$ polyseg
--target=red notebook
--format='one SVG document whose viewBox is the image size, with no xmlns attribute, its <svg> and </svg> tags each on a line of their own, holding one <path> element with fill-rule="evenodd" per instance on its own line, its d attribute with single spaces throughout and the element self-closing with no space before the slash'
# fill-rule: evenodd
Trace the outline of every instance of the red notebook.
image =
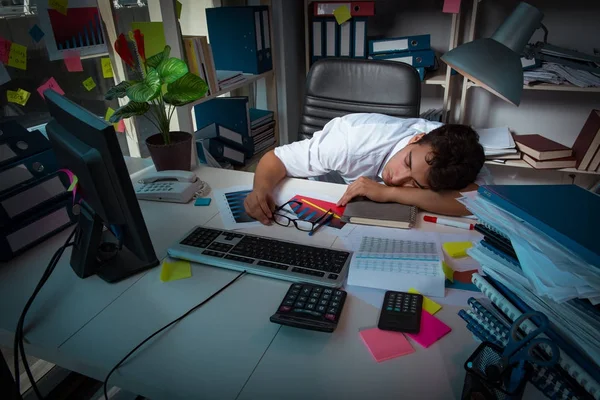
<svg viewBox="0 0 600 400">
<path fill-rule="evenodd" d="M 531 135 L 516 135 L 514 138 L 516 145 L 521 152 L 541 161 L 546 160 L 557 159 L 572 156 L 572 149 L 569 148 L 559 143 L 537 134 L 533 134 Z"/>
<path fill-rule="evenodd" d="M 523 160 L 529 164 L 536 169 L 553 169 L 572 168 L 576 166 L 577 161 L 576 157 L 567 157 L 558 159 L 541 161 L 533 158 L 526 154 L 523 155 Z"/>
</svg>

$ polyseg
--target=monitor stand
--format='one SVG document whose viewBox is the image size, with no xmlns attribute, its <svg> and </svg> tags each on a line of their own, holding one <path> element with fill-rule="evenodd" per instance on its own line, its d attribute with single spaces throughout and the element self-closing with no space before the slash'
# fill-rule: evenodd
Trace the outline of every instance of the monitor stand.
<svg viewBox="0 0 600 400">
<path fill-rule="evenodd" d="M 141 260 L 133 253 L 123 246 L 119 249 L 117 238 L 108 230 L 104 230 L 104 224 L 97 214 L 82 201 L 74 246 L 72 251 L 70 263 L 75 273 L 81 278 L 86 278 L 95 274 L 105 281 L 111 283 L 115 283 L 159 264 L 158 259 L 149 262 Z"/>
</svg>

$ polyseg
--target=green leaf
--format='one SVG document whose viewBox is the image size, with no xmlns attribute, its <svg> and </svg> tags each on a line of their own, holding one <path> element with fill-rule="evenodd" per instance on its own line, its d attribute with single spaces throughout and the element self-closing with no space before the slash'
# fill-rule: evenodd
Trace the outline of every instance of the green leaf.
<svg viewBox="0 0 600 400">
<path fill-rule="evenodd" d="M 152 100 L 160 95 L 161 86 L 161 82 L 158 73 L 154 68 L 150 68 L 146 76 L 143 81 L 137 83 L 127 88 L 126 93 L 130 100 L 137 102 L 147 102 Z"/>
<path fill-rule="evenodd" d="M 166 60 L 163 60 L 160 64 L 156 69 L 159 75 L 162 82 L 167 83 L 172 83 L 183 76 L 188 72 L 188 68 L 185 62 L 179 59 L 175 58 L 170 58 Z"/>
<path fill-rule="evenodd" d="M 108 100 L 112 100 L 116 98 L 121 98 L 125 96 L 126 96 L 126 90 L 131 86 L 136 83 L 138 82 L 136 81 L 124 81 L 109 89 L 105 95 L 105 99 Z"/>
<path fill-rule="evenodd" d="M 166 45 L 162 53 L 158 53 L 150 57 L 146 60 L 146 64 L 148 67 L 157 68 L 162 61 L 168 59 L 170 54 L 171 47 L 168 45 Z"/>
<path fill-rule="evenodd" d="M 144 102 L 140 102 L 130 101 L 129 103 L 117 109 L 111 117 L 109 121 L 111 123 L 115 123 L 123 119 L 131 117 L 145 114 L 149 109 L 149 104 Z"/>
<path fill-rule="evenodd" d="M 189 103 L 201 98 L 206 94 L 207 88 L 206 82 L 196 75 L 188 72 L 187 74 L 174 82 L 167 85 L 167 92 L 164 96 L 164 101 L 169 104 L 176 106 L 181 106 Z"/>
</svg>

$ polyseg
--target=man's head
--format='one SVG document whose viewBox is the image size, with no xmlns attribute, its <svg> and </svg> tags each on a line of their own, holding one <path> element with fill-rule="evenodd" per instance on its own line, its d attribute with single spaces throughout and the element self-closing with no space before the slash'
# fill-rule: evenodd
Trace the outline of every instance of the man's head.
<svg viewBox="0 0 600 400">
<path fill-rule="evenodd" d="M 477 133 L 467 125 L 451 124 L 446 124 L 432 131 L 428 134 L 419 134 L 414 136 L 406 147 L 395 154 L 383 168 L 382 178 L 387 186 L 413 186 L 434 191 L 447 190 L 459 190 L 464 188 L 474 181 L 484 163 L 485 159 L 483 148 L 479 143 Z"/>
</svg>

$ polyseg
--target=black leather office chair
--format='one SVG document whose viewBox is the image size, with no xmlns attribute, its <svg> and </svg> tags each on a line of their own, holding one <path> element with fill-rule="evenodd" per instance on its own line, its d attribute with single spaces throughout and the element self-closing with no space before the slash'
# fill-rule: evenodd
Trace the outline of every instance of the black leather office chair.
<svg viewBox="0 0 600 400">
<path fill-rule="evenodd" d="M 413 67 L 403 63 L 386 61 L 344 58 L 330 58 L 317 61 L 311 68 L 307 77 L 304 103 L 299 130 L 298 140 L 310 138 L 314 132 L 321 130 L 327 122 L 336 117 L 352 113 L 380 113 L 400 117 L 418 117 L 420 108 L 421 84 L 418 73 Z"/>
</svg>

